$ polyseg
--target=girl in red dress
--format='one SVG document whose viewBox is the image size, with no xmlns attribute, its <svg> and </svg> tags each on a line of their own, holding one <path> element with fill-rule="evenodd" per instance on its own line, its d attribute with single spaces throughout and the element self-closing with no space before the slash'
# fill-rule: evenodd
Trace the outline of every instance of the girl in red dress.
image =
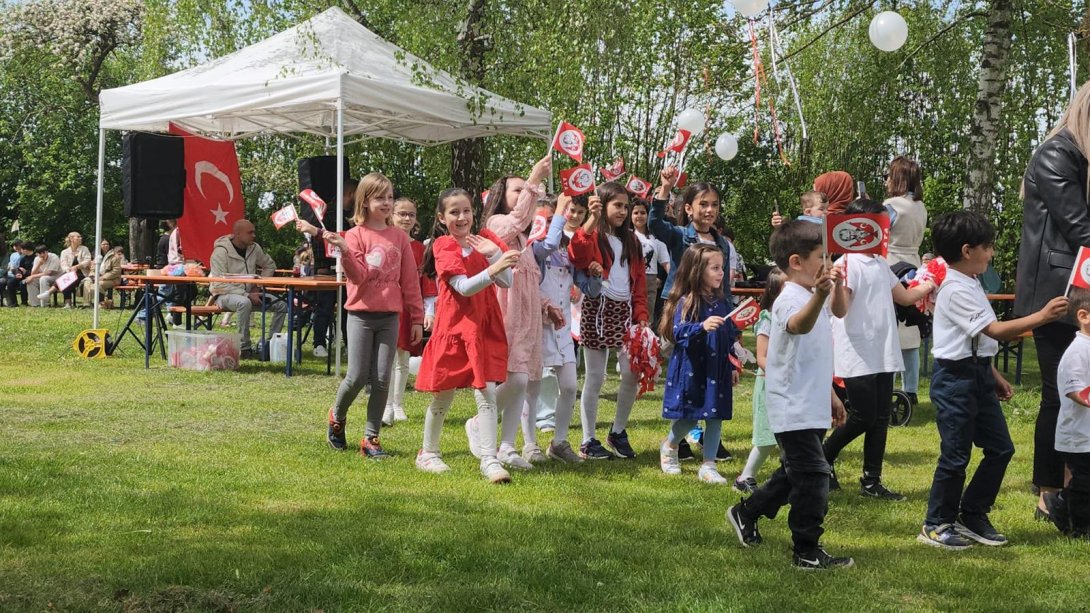
<svg viewBox="0 0 1090 613">
<path fill-rule="evenodd" d="M 480 433 L 481 473 L 492 483 L 507 483 L 511 477 L 496 457 L 497 424 L 496 387 L 505 380 L 507 372 L 507 342 L 503 319 L 493 286 L 510 287 L 513 279 L 512 268 L 520 258 L 520 251 L 510 250 L 491 232 L 482 229 L 480 236 L 472 234 L 473 216 L 471 195 L 463 189 L 453 187 L 440 194 L 432 241 L 425 257 L 423 273 L 437 280 L 438 298 L 432 336 L 424 350 L 416 385 L 418 390 L 434 393 L 433 399 L 425 415 L 423 446 L 416 460 L 417 468 L 427 472 L 440 473 L 449 470 L 440 455 L 439 441 L 445 416 L 458 389 L 473 387 L 478 410 L 476 421 Z"/>
<path fill-rule="evenodd" d="M 396 421 L 408 420 L 402 404 L 409 375 L 409 361 L 411 356 L 421 356 L 423 349 L 423 342 L 412 343 L 410 322 L 407 312 L 402 314 L 389 396 L 382 420 L 383 425 L 390 426 Z M 400 198 L 394 202 L 392 219 L 395 226 L 410 236 L 410 245 L 418 270 L 423 264 L 425 249 L 424 243 L 411 237 L 419 231 L 416 203 L 407 198 Z M 424 331 L 430 330 L 434 314 L 435 299 L 437 292 L 434 280 L 420 273 L 420 286 L 425 308 Z"/>
</svg>

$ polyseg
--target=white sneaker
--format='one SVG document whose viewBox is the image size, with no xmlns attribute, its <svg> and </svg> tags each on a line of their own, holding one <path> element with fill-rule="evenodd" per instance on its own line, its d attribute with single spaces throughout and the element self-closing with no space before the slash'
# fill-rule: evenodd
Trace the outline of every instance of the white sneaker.
<svg viewBox="0 0 1090 613">
<path fill-rule="evenodd" d="M 381 421 L 384 426 L 392 426 L 394 422 L 394 410 L 392 406 L 388 405 L 385 408 Z"/>
<path fill-rule="evenodd" d="M 43 301 L 47 299 L 51 296 L 52 291 L 46 291 L 37 295 L 37 299 L 40 301 Z"/>
<path fill-rule="evenodd" d="M 437 474 L 446 472 L 451 469 L 442 459 L 439 453 L 435 453 L 427 452 L 420 450 L 415 461 L 417 468 L 422 471 Z"/>
<path fill-rule="evenodd" d="M 403 408 L 403 407 L 395 405 L 393 409 L 394 413 L 394 420 L 399 422 L 408 420 L 408 418 Z"/>
<path fill-rule="evenodd" d="M 465 426 L 466 433 L 471 454 L 476 458 L 482 458 L 480 446 L 478 440 L 478 431 L 476 421 L 476 415 L 467 420 Z"/>
<path fill-rule="evenodd" d="M 313 352 L 314 357 L 323 358 L 328 357 L 329 354 L 325 346 L 320 345 L 314 347 Z"/>
<path fill-rule="evenodd" d="M 582 463 L 584 460 L 572 447 L 569 441 L 566 440 L 558 442 L 554 440 L 549 445 L 547 449 L 547 457 L 557 461 L 572 464 Z"/>
<path fill-rule="evenodd" d="M 660 449 L 660 467 L 665 474 L 672 475 L 680 475 L 682 471 L 678 457 L 678 450 L 675 448 L 670 448 L 668 444 L 664 442 Z"/>
<path fill-rule="evenodd" d="M 497 455 L 497 459 L 505 466 L 521 470 L 529 470 L 533 469 L 533 465 L 517 453 L 514 448 L 506 447 L 501 447 Z"/>
<path fill-rule="evenodd" d="M 547 462 L 548 458 L 539 446 L 534 443 L 529 443 L 523 446 L 522 456 L 526 461 L 532 464 L 537 464 Z"/>
<path fill-rule="evenodd" d="M 728 483 L 728 480 L 721 475 L 717 470 L 714 464 L 702 464 L 698 472 L 698 479 L 703 482 L 718 485 L 723 485 Z"/>
<path fill-rule="evenodd" d="M 488 479 L 490 483 L 496 484 L 507 483 L 511 483 L 511 476 L 504 468 L 500 461 L 493 457 L 481 458 L 480 471 L 483 476 Z"/>
</svg>

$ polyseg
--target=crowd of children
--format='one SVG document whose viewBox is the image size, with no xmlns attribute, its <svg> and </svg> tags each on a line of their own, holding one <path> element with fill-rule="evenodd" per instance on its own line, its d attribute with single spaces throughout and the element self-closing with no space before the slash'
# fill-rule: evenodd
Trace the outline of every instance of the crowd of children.
<svg viewBox="0 0 1090 613">
<path fill-rule="evenodd" d="M 421 242 L 411 236 L 419 227 L 415 202 L 394 198 L 391 180 L 375 172 L 361 180 L 355 196 L 355 227 L 343 237 L 327 231 L 323 239 L 341 250 L 347 281 L 349 371 L 328 414 L 328 442 L 335 449 L 347 449 L 347 413 L 357 394 L 370 385 L 361 454 L 372 459 L 387 456 L 378 439 L 381 428 L 406 419 L 403 400 L 411 356 L 421 356 L 416 389 L 432 393 L 416 467 L 431 474 L 449 471 L 439 448 L 444 420 L 459 389 L 473 389 L 478 412 L 464 424 L 469 447 L 490 483 L 511 482 L 510 469 L 529 470 L 548 459 L 568 463 L 637 456 L 626 434 L 640 379 L 626 352 L 626 337 L 653 325 L 667 355 L 661 416 L 669 421 L 659 452 L 662 472 L 680 475 L 685 441 L 701 443 L 700 482 L 731 484 L 717 469 L 724 420 L 731 420 L 740 364 L 734 354 L 741 331 L 732 319 L 731 270 L 734 246 L 718 229 L 720 194 L 715 186 L 699 182 L 683 190 L 677 219 L 666 215 L 680 173 L 665 168 L 651 202 L 636 198 L 617 182 L 601 183 L 588 197 L 547 196 L 542 183 L 551 172 L 551 158 L 540 159 L 526 180 L 511 174 L 491 186 L 481 218 L 475 220 L 473 195 L 456 187 L 440 194 L 429 240 Z M 752 405 L 752 449 L 733 485 L 748 497 L 728 509 L 726 519 L 745 548 L 760 544 L 759 517 L 773 518 L 787 504 L 795 565 L 806 570 L 852 566 L 852 558 L 829 555 L 820 543 L 830 490 L 839 488 L 834 467 L 841 450 L 863 436 L 860 494 L 883 500 L 905 499 L 883 483 L 883 469 L 894 377 L 904 369 L 893 305 L 912 305 L 934 294 L 934 371 L 930 388 L 942 445 L 918 541 L 943 549 L 964 549 L 974 542 L 995 546 L 1007 542 L 988 517 L 1014 449 L 999 403 L 1014 392 L 991 364 L 1000 341 L 1009 340 L 1068 313 L 1068 298 L 1056 298 L 1037 314 L 998 322 L 977 279 L 991 260 L 995 231 L 985 218 L 966 211 L 945 215 L 932 225 L 934 248 L 949 270 L 940 287 L 927 280 L 906 289 L 882 256 L 852 254 L 833 260 L 825 253 L 822 221 L 830 202 L 821 191 L 802 194 L 803 216 L 789 221 L 775 213 L 769 251 L 776 267 L 769 272 L 754 331 L 757 368 Z M 1087 538 L 1090 524 L 1090 290 L 1074 290 L 1069 302 L 1082 330 L 1059 366 L 1063 406 L 1056 439 L 1073 472 L 1069 487 L 1047 498 L 1052 520 L 1064 533 Z M 619 386 L 604 443 L 598 438 L 599 399 L 613 351 L 618 354 Z M 552 441 L 542 450 L 537 429 L 543 372 L 556 380 Z M 581 352 L 585 370 L 580 409 L 582 436 L 577 451 L 567 438 L 577 398 L 577 355 Z M 886 215 L 884 206 L 861 196 L 846 205 L 848 214 Z M 760 467 L 778 449 L 782 463 L 764 484 L 757 483 Z M 983 448 L 983 459 L 965 486 L 972 446 Z M 653 308 L 660 295 L 664 302 L 658 319 Z M 659 293 L 659 266 L 667 275 Z"/>
</svg>

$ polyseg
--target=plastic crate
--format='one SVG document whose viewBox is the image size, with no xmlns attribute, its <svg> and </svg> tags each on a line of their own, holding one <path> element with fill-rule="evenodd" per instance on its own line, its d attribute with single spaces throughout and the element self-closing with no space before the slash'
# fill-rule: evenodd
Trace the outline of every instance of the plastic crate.
<svg viewBox="0 0 1090 613">
<path fill-rule="evenodd" d="M 187 331 L 176 330 L 167 332 L 168 340 L 168 361 L 171 367 L 200 371 L 223 370 L 235 370 L 239 367 L 240 357 L 241 334 L 236 333 L 228 333 L 201 331 Z"/>
</svg>

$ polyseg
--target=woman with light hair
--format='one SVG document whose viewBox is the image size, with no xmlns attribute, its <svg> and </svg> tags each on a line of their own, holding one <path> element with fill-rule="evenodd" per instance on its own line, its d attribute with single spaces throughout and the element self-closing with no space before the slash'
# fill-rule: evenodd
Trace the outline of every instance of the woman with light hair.
<svg viewBox="0 0 1090 613">
<path fill-rule="evenodd" d="M 1015 317 L 1033 312 L 1055 297 L 1067 294 L 1067 286 L 1080 246 L 1090 246 L 1090 206 L 1088 202 L 1088 155 L 1090 151 L 1090 81 L 1082 86 L 1063 115 L 1031 157 L 1023 182 L 1023 224 L 1017 270 L 1014 312 Z M 1040 519 L 1049 519 L 1044 495 L 1063 489 L 1065 478 L 1065 460 L 1055 448 L 1055 434 L 1060 405 L 1057 381 L 1057 371 L 1060 359 L 1075 337 L 1077 329 L 1071 313 L 1065 318 L 1042 326 L 1032 331 L 1042 382 L 1041 401 L 1035 429 L 1033 463 L 1033 482 L 1040 492 L 1035 516 Z"/>
<path fill-rule="evenodd" d="M 890 212 L 891 224 L 887 260 L 891 267 L 903 261 L 919 269 L 922 265 L 919 251 L 927 226 L 927 211 L 924 205 L 921 170 L 917 162 L 903 156 L 896 156 L 890 163 L 885 182 L 887 198 L 883 204 Z M 900 346 L 905 368 L 902 374 L 902 388 L 916 405 L 919 379 L 921 334 L 918 326 L 907 326 L 902 322 L 898 327 Z"/>
</svg>

